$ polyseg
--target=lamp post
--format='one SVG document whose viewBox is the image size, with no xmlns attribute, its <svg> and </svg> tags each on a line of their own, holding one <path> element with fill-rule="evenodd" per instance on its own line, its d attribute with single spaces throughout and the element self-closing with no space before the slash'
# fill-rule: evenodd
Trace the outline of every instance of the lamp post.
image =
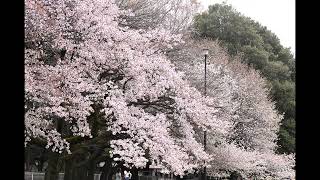
<svg viewBox="0 0 320 180">
<path fill-rule="evenodd" d="M 206 73 L 207 66 L 206 68 L 207 64 L 207 57 L 209 53 L 209 49 L 203 49 L 204 58 L 205 62 L 204 61 L 205 66 L 204 71 L 205 71 L 204 75 L 205 73 L 204 80 L 204 96 L 206 96 L 206 81 L 207 71 Z M 207 133 L 205 129 L 204 131 L 204 151 L 206 151 L 206 144 L 207 136 L 206 138 Z M 204 166 L 203 179 L 204 180 L 206 180 L 207 179 L 206 166 Z"/>
</svg>

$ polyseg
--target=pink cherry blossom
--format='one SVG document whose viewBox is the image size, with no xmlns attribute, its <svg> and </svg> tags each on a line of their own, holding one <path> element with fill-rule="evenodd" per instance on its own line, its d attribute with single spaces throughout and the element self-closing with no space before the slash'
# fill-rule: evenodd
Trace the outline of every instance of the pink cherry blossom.
<svg viewBox="0 0 320 180">
<path fill-rule="evenodd" d="M 106 119 L 105 130 L 110 132 L 116 137 L 125 134 L 124 138 L 115 138 L 109 141 L 114 162 L 122 161 L 126 167 L 144 167 L 148 161 L 155 160 L 161 165 L 177 175 L 181 175 L 187 172 L 192 172 L 204 163 L 211 161 L 211 155 L 205 152 L 202 145 L 195 134 L 197 130 L 210 130 L 212 134 L 224 137 L 231 127 L 230 123 L 216 117 L 216 109 L 208 105 L 213 99 L 203 97 L 200 92 L 186 81 L 182 73 L 176 70 L 174 65 L 167 59 L 165 52 L 181 42 L 181 35 L 172 35 L 166 30 L 161 28 L 152 30 L 136 30 L 120 25 L 121 16 L 129 12 L 119 9 L 112 0 L 88 0 L 74 1 L 70 0 L 42 1 L 26 0 L 26 21 L 25 75 L 26 79 L 25 94 L 26 99 L 25 134 L 26 145 L 33 138 L 39 138 L 47 142 L 47 147 L 60 153 L 64 151 L 70 152 L 70 145 L 66 138 L 66 134 L 59 130 L 59 122 L 63 121 L 73 137 L 92 137 L 88 117 L 93 111 L 92 105 L 98 102 L 102 104 Z M 151 159 L 145 159 L 147 150 Z"/>
</svg>

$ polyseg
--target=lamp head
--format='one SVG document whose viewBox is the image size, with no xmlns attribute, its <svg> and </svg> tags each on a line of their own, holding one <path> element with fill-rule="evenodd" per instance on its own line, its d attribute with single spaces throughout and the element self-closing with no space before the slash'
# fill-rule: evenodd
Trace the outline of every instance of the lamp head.
<svg viewBox="0 0 320 180">
<path fill-rule="evenodd" d="M 205 48 L 204 50 L 203 48 L 203 53 L 206 57 L 209 53 L 209 49 Z"/>
</svg>

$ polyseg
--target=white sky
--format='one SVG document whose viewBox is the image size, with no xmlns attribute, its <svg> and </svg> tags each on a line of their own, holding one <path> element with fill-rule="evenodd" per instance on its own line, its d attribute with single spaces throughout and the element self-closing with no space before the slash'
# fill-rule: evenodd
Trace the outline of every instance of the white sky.
<svg viewBox="0 0 320 180">
<path fill-rule="evenodd" d="M 221 3 L 225 1 L 233 6 L 236 10 L 244 15 L 249 17 L 254 20 L 260 22 L 261 25 L 266 26 L 270 30 L 277 35 L 280 40 L 281 44 L 285 47 L 290 47 L 292 52 L 295 56 L 295 0 L 226 0 L 199 0 L 206 10 L 209 5 L 217 3 Z"/>
</svg>

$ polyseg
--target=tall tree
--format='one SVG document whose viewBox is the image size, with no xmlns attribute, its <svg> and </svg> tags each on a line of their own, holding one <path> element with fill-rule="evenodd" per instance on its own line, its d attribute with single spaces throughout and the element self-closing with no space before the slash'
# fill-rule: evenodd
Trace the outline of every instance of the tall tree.
<svg viewBox="0 0 320 180">
<path fill-rule="evenodd" d="M 210 162 L 210 155 L 204 152 L 202 145 L 195 139 L 195 129 L 206 129 L 219 136 L 226 135 L 230 124 L 215 117 L 215 108 L 210 106 L 205 103 L 211 99 L 203 97 L 200 92 L 188 84 L 165 56 L 164 51 L 180 41 L 180 37 L 171 34 L 164 30 L 159 29 L 149 30 L 136 30 L 120 25 L 121 18 L 129 12 L 120 10 L 113 1 L 93 1 L 89 0 L 77 1 L 70 0 L 44 1 L 26 0 L 26 16 L 25 77 L 26 81 L 25 92 L 26 105 L 25 109 L 25 142 L 43 144 L 52 151 L 49 156 L 45 180 L 57 180 L 61 160 L 65 163 L 65 169 L 72 167 L 73 171 L 65 172 L 68 179 L 93 179 L 92 168 L 100 161 L 106 162 L 103 168 L 106 172 L 102 179 L 108 179 L 113 172 L 113 166 L 134 167 L 138 168 L 145 167 L 148 161 L 155 160 L 169 170 L 177 175 L 182 175 L 188 172 L 192 172 L 205 162 Z M 92 117 L 96 113 L 98 117 Z"/>
<path fill-rule="evenodd" d="M 226 47 L 228 51 L 231 55 L 235 55 L 241 53 L 243 54 L 243 61 L 261 72 L 263 76 L 267 78 L 272 88 L 272 96 L 276 103 L 277 110 L 284 113 L 284 117 L 279 136 L 279 152 L 286 153 L 295 152 L 295 133 L 291 133 L 295 131 L 295 124 L 293 123 L 295 119 L 295 113 L 291 113 L 295 111 L 295 92 L 291 88 L 295 86 L 295 60 L 289 49 L 282 46 L 277 36 L 265 27 L 236 11 L 231 5 L 223 4 L 216 4 L 208 7 L 210 8 L 201 14 L 195 16 L 194 29 L 195 27 L 194 35 L 202 37 L 210 37 L 214 39 L 219 39 L 224 47 Z M 290 86 L 286 85 L 288 81 L 292 85 Z M 285 92 L 286 95 L 279 95 Z"/>
</svg>

